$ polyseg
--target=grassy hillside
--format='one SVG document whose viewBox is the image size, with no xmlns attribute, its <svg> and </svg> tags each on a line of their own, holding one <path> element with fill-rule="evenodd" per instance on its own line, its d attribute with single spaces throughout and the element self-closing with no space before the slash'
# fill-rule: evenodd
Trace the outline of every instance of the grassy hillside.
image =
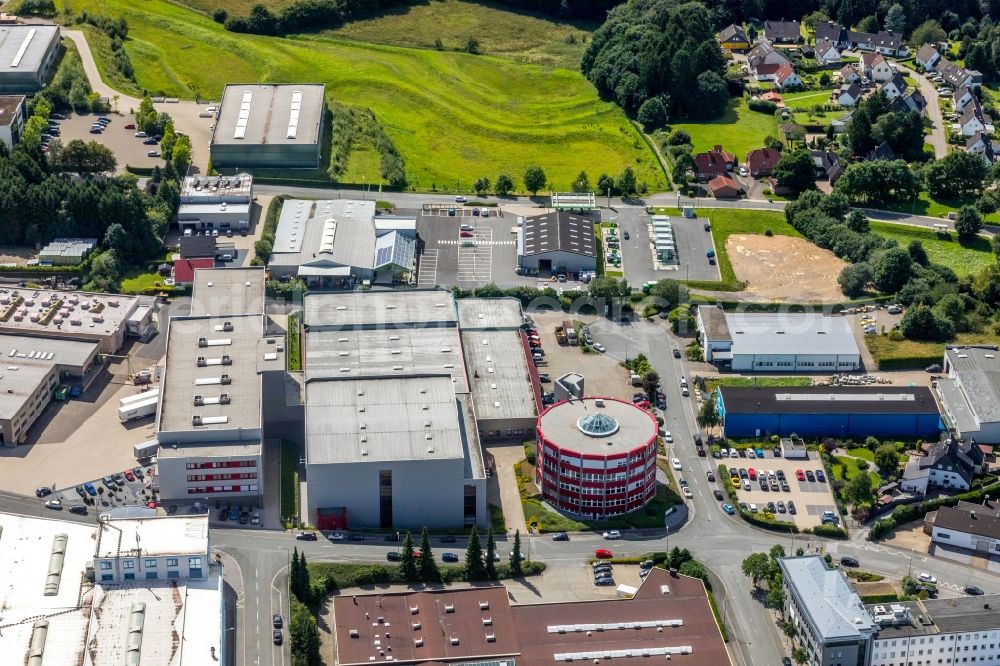
<svg viewBox="0 0 1000 666">
<path fill-rule="evenodd" d="M 959 242 L 954 232 L 947 235 L 939 234 L 928 228 L 872 221 L 871 229 L 881 236 L 897 240 L 901 247 L 907 247 L 911 241 L 916 240 L 921 242 L 931 262 L 947 266 L 961 276 L 978 274 L 983 268 L 994 263 L 995 259 L 989 239 L 978 237 L 970 242 Z"/>
<path fill-rule="evenodd" d="M 366 44 L 322 34 L 283 39 L 228 33 L 210 18 L 162 0 L 147 0 L 138 5 L 124 0 L 63 0 L 63 6 L 127 18 L 131 34 L 126 46 L 140 85 L 152 92 L 188 98 L 218 96 L 227 81 L 316 81 L 326 83 L 329 98 L 372 109 L 403 156 L 410 184 L 417 189 L 468 187 L 474 178 L 508 172 L 519 181 L 526 165 L 541 164 L 555 189 L 567 188 L 580 170 L 587 170 L 593 181 L 601 172 L 616 174 L 629 165 L 653 191 L 666 187 L 655 159 L 619 109 L 598 99 L 595 89 L 577 71 L 518 63 L 494 57 Z"/>
</svg>

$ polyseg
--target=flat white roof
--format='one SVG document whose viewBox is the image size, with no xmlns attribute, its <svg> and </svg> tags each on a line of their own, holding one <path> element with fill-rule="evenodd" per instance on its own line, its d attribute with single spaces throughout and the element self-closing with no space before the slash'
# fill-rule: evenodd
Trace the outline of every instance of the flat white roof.
<svg viewBox="0 0 1000 666">
<path fill-rule="evenodd" d="M 371 269 L 375 258 L 376 230 L 373 220 L 375 216 L 375 201 L 341 200 L 288 200 L 283 205 L 276 232 L 270 263 L 282 266 L 316 264 L 324 263 Z"/>
<path fill-rule="evenodd" d="M 474 331 L 461 333 L 465 352 L 470 386 L 478 419 L 532 418 L 537 416 L 534 385 L 532 381 L 527 359 L 519 333 L 512 330 L 496 331 Z"/>
<path fill-rule="evenodd" d="M 516 329 L 524 323 L 521 304 L 519 300 L 515 298 L 503 297 L 505 298 L 464 298 L 456 300 L 457 311 L 460 325 L 463 331 L 489 329 Z"/>
<path fill-rule="evenodd" d="M 212 140 L 212 145 L 244 145 L 249 150 L 255 145 L 265 146 L 278 145 L 306 145 L 318 143 L 324 108 L 324 84 L 295 83 L 291 84 L 226 84 Z"/>
<path fill-rule="evenodd" d="M 88 633 L 85 666 L 120 666 L 126 663 L 126 641 L 131 613 L 142 603 L 144 619 L 141 636 L 140 663 L 167 666 L 200 666 L 214 663 L 210 655 L 213 647 L 217 656 L 221 655 L 222 618 L 223 608 L 221 576 L 214 573 L 203 579 L 175 580 L 142 580 L 106 587 L 98 586 L 95 591 L 93 619 Z"/>
<path fill-rule="evenodd" d="M 453 297 L 450 292 L 443 290 L 407 290 L 334 293 L 307 293 L 304 299 L 305 324 L 310 327 L 328 327 L 336 329 L 351 328 L 372 328 L 405 325 L 411 326 L 432 324 L 452 325 L 458 321 Z"/>
<path fill-rule="evenodd" d="M 95 557 L 106 558 L 129 555 L 143 556 L 190 555 L 204 554 L 208 552 L 208 514 L 189 516 L 164 516 L 148 518 L 112 519 L 101 524 L 99 528 L 99 537 Z"/>
<path fill-rule="evenodd" d="M 0 605 L 4 627 L 0 635 L 0 655 L 4 664 L 25 663 L 35 621 L 48 617 L 48 627 L 43 664 L 78 664 L 83 659 L 89 612 L 77 609 L 80 599 L 82 577 L 87 564 L 93 556 L 95 525 L 0 514 Z M 44 596 L 55 535 L 67 535 L 57 594 Z"/>
<path fill-rule="evenodd" d="M 725 317 L 732 341 L 732 354 L 739 355 L 859 355 L 859 350 L 848 319 L 811 313 L 726 313 Z"/>
<path fill-rule="evenodd" d="M 263 267 L 249 267 L 197 268 L 194 277 L 191 300 L 191 315 L 260 314 L 264 312 L 265 271 Z"/>
</svg>

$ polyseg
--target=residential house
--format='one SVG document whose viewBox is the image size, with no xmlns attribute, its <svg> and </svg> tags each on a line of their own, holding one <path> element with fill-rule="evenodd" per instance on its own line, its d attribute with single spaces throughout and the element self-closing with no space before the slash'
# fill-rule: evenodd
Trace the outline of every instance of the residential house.
<svg viewBox="0 0 1000 666">
<path fill-rule="evenodd" d="M 966 141 L 965 148 L 966 152 L 983 156 L 987 163 L 992 164 L 995 159 L 992 143 L 988 135 L 981 132 L 975 134 Z"/>
<path fill-rule="evenodd" d="M 812 45 L 806 44 L 800 44 L 797 49 L 799 56 L 805 59 L 810 60 L 815 58 L 815 50 Z"/>
<path fill-rule="evenodd" d="M 902 478 L 900 480 L 900 487 L 902 491 L 919 495 L 926 495 L 927 491 L 929 475 L 929 469 L 920 465 L 924 457 L 911 455 L 909 460 L 905 466 Z"/>
<path fill-rule="evenodd" d="M 869 33 L 854 31 L 848 31 L 848 37 L 849 47 L 864 51 L 873 51 L 874 47 L 875 35 Z"/>
<path fill-rule="evenodd" d="M 876 147 L 868 156 L 868 160 L 894 160 L 899 158 L 888 142 L 884 141 Z"/>
<path fill-rule="evenodd" d="M 835 134 L 840 134 L 844 133 L 853 116 L 853 110 L 850 110 L 840 117 L 829 121 L 829 123 L 833 128 Z"/>
<path fill-rule="evenodd" d="M 815 33 L 815 41 L 817 45 L 822 41 L 826 40 L 831 42 L 839 49 L 847 48 L 849 44 L 848 31 L 841 25 L 829 21 L 816 24 Z"/>
<path fill-rule="evenodd" d="M 783 90 L 802 87 L 803 83 L 802 79 L 798 76 L 791 65 L 784 65 L 775 72 L 774 81 L 776 86 Z"/>
<path fill-rule="evenodd" d="M 987 126 L 990 121 L 988 117 L 984 115 L 982 108 L 978 100 L 974 98 L 971 102 L 966 105 L 958 122 L 959 128 L 961 132 L 964 136 L 972 136 L 987 130 Z"/>
<path fill-rule="evenodd" d="M 908 86 L 903 76 L 896 71 L 880 88 L 885 94 L 890 101 L 904 96 Z"/>
<path fill-rule="evenodd" d="M 972 88 L 966 85 L 963 85 L 954 91 L 953 98 L 953 105 L 955 112 L 959 114 L 963 113 L 967 105 L 975 99 L 975 95 Z"/>
<path fill-rule="evenodd" d="M 781 52 L 775 49 L 769 41 L 761 41 L 749 51 L 747 56 L 749 65 L 751 70 L 755 70 L 762 65 L 779 65 L 791 64 L 789 59 Z"/>
<path fill-rule="evenodd" d="M 861 70 L 865 76 L 878 83 L 883 83 L 889 81 L 893 76 L 895 72 L 882 54 L 881 53 L 863 53 L 861 57 Z"/>
<path fill-rule="evenodd" d="M 766 21 L 764 27 L 764 34 L 766 39 L 773 43 L 785 43 L 794 44 L 799 43 L 802 39 L 799 21 Z"/>
<path fill-rule="evenodd" d="M 937 70 L 947 84 L 957 91 L 961 86 L 968 86 L 971 88 L 976 88 L 980 87 L 983 81 L 983 77 L 981 73 L 976 70 L 967 69 L 952 62 L 941 56 L 937 65 Z"/>
<path fill-rule="evenodd" d="M 929 43 L 925 43 L 918 51 L 915 57 L 915 62 L 919 65 L 926 71 L 934 71 L 942 58 L 935 46 Z"/>
<path fill-rule="evenodd" d="M 857 69 L 851 64 L 847 64 L 842 67 L 837 74 L 837 77 L 844 83 L 853 83 L 859 81 L 861 77 L 858 73 Z"/>
<path fill-rule="evenodd" d="M 927 105 L 926 100 L 918 90 L 914 89 L 905 95 L 902 99 L 905 105 L 909 111 L 915 111 L 923 115 L 925 112 Z"/>
<path fill-rule="evenodd" d="M 875 35 L 874 42 L 874 47 L 878 52 L 891 57 L 906 57 L 909 53 L 908 49 L 901 33 L 892 33 L 884 30 L 879 32 Z"/>
<path fill-rule="evenodd" d="M 960 501 L 955 507 L 941 506 L 935 513 L 931 522 L 931 541 L 936 544 L 996 555 L 1000 555 L 1000 508 L 996 503 L 985 502 L 981 504 Z"/>
<path fill-rule="evenodd" d="M 717 199 L 731 199 L 738 198 L 742 189 L 739 183 L 730 177 L 720 175 L 709 181 L 708 186 L 713 196 Z"/>
<path fill-rule="evenodd" d="M 862 97 L 862 90 L 857 82 L 843 84 L 838 91 L 834 93 L 834 99 L 839 106 L 848 107 L 854 107 Z"/>
<path fill-rule="evenodd" d="M 763 63 L 754 68 L 754 76 L 758 82 L 774 82 L 776 77 L 777 72 L 787 65 L 771 64 L 767 63 Z"/>
<path fill-rule="evenodd" d="M 720 31 L 717 36 L 721 48 L 730 51 L 744 51 L 750 48 L 750 41 L 745 31 L 742 26 L 735 24 L 731 24 Z"/>
<path fill-rule="evenodd" d="M 949 438 L 935 445 L 925 457 L 919 460 L 919 467 L 928 470 L 928 488 L 938 487 L 946 489 L 963 491 L 970 489 L 973 478 L 983 472 L 984 456 L 981 449 L 977 446 L 974 440 L 960 440 Z"/>
<path fill-rule="evenodd" d="M 707 181 L 718 176 L 722 176 L 733 169 L 737 160 L 736 156 L 724 150 L 721 145 L 715 145 L 712 150 L 694 155 L 694 159 L 696 166 L 697 178 L 702 181 Z"/>
<path fill-rule="evenodd" d="M 816 165 L 817 180 L 827 180 L 832 186 L 843 172 L 844 168 L 837 154 L 827 150 L 812 150 L 811 154 Z"/>
<path fill-rule="evenodd" d="M 781 157 L 781 153 L 776 150 L 768 148 L 763 148 L 750 151 L 746 157 L 746 166 L 751 175 L 755 178 L 769 176 Z"/>
<path fill-rule="evenodd" d="M 835 44 L 827 38 L 822 40 L 817 40 L 814 52 L 815 58 L 818 64 L 822 66 L 830 66 L 841 62 L 840 53 Z"/>
</svg>

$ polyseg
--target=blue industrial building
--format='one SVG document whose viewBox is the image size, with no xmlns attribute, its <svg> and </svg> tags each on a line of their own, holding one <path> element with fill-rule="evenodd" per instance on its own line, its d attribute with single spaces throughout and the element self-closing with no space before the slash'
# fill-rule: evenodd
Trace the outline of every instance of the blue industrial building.
<svg viewBox="0 0 1000 666">
<path fill-rule="evenodd" d="M 825 437 L 862 439 L 869 436 L 882 438 L 929 439 L 936 441 L 942 428 L 940 414 L 932 393 L 927 387 L 817 387 L 718 387 L 716 394 L 716 402 L 726 437 L 756 437 L 796 435 L 811 438 Z"/>
</svg>

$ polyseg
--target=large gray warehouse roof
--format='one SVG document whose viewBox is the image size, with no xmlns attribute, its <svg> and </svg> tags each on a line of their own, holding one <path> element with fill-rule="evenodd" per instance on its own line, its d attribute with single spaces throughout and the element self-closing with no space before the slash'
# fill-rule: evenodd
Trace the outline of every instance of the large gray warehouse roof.
<svg viewBox="0 0 1000 666">
<path fill-rule="evenodd" d="M 52 25 L 5 25 L 0 27 L 0 73 L 21 72 L 34 72 L 40 68 L 44 60 L 51 42 L 59 34 L 59 27 Z"/>
<path fill-rule="evenodd" d="M 391 378 L 333 379 L 308 379 L 306 386 L 306 411 L 305 436 L 307 444 L 307 463 L 312 464 L 328 464 L 385 461 L 461 459 L 465 458 L 462 428 L 459 419 L 459 404 L 447 375 Z"/>
<path fill-rule="evenodd" d="M 1000 360 L 996 351 L 977 348 L 948 348 L 945 353 L 949 365 L 953 370 L 974 413 L 975 418 L 981 423 L 986 423 L 1000 421 Z"/>
<path fill-rule="evenodd" d="M 0 356 L 4 360 L 0 370 L 0 418 L 13 418 L 35 391 L 54 365 L 81 369 L 96 353 L 100 343 L 28 336 L 0 334 Z"/>
<path fill-rule="evenodd" d="M 526 218 L 522 227 L 524 240 L 523 249 L 525 256 L 536 255 L 556 251 L 570 252 L 590 257 L 596 256 L 594 237 L 594 222 L 587 218 L 556 211 Z"/>
<path fill-rule="evenodd" d="M 408 290 L 404 291 L 392 291 L 307 294 L 304 299 L 305 323 L 309 328 L 327 327 L 335 329 L 352 328 L 374 328 L 382 326 L 415 326 L 432 324 L 453 325 L 458 320 L 451 292 L 440 290 Z"/>
<path fill-rule="evenodd" d="M 505 298 L 464 298 L 456 300 L 459 322 L 463 331 L 497 329 L 515 329 L 521 326 L 524 322 L 520 301 L 515 298 L 503 297 Z"/>
<path fill-rule="evenodd" d="M 299 265 L 315 262 L 328 261 L 339 265 L 372 269 L 375 256 L 375 201 L 334 200 L 288 200 L 283 204 L 275 237 L 271 263 L 283 266 Z"/>
<path fill-rule="evenodd" d="M 726 313 L 726 320 L 733 344 L 732 355 L 859 355 L 859 350 L 848 319 L 841 317 L 832 317 L 809 313 Z"/>
<path fill-rule="evenodd" d="M 308 145 L 318 143 L 324 105 L 324 86 L 319 84 L 230 84 L 225 87 L 217 122 L 212 138 L 212 144 Z"/>
<path fill-rule="evenodd" d="M 195 273 L 191 302 L 191 312 L 192 316 L 233 314 L 262 314 L 264 310 L 264 267 L 242 267 L 235 268 L 197 269 Z"/>
<path fill-rule="evenodd" d="M 466 373 L 458 329 L 453 327 L 428 327 L 424 328 L 378 328 L 355 330 L 310 330 L 306 337 L 306 355 L 307 373 L 310 378 L 319 377 L 397 376 L 427 373 L 445 373 L 453 375 L 455 393 L 468 393 Z"/>
<path fill-rule="evenodd" d="M 466 357 L 469 380 L 478 419 L 530 418 L 537 415 L 534 388 L 520 334 L 515 331 L 473 331 L 461 333 Z"/>
<path fill-rule="evenodd" d="M 254 429 L 261 428 L 261 400 L 262 382 L 258 369 L 273 366 L 275 370 L 283 367 L 284 355 L 275 352 L 276 345 L 265 345 L 262 335 L 262 314 L 252 315 L 229 315 L 213 317 L 175 317 L 171 319 L 168 334 L 165 378 L 162 387 L 158 430 L 167 432 Z M 264 353 L 276 353 L 275 359 L 264 360 Z M 204 404 L 196 404 L 195 396 L 202 396 Z M 201 416 L 202 422 L 196 426 L 192 419 Z M 224 393 L 230 401 L 223 404 L 220 399 Z"/>
</svg>

